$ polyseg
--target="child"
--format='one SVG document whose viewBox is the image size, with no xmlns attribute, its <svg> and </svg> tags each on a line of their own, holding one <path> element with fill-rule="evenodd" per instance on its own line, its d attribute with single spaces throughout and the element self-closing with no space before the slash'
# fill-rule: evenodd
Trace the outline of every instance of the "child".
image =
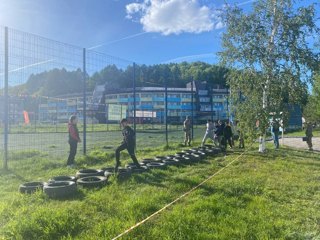
<svg viewBox="0 0 320 240">
<path fill-rule="evenodd" d="M 135 144 L 135 133 L 133 129 L 129 126 L 128 127 L 128 123 L 127 119 L 122 119 L 120 123 L 123 130 L 122 129 L 123 140 L 120 146 L 118 147 L 117 148 L 115 153 L 116 159 L 115 173 L 116 172 L 118 172 L 118 168 L 120 165 L 120 152 L 125 149 L 127 149 L 128 152 L 135 165 L 140 168 L 140 164 L 139 164 L 134 152 Z"/>
<path fill-rule="evenodd" d="M 68 168 L 69 167 L 73 167 L 74 165 L 74 161 L 77 150 L 78 141 L 79 142 L 81 142 L 79 135 L 79 132 L 77 127 L 77 123 L 78 121 L 77 116 L 73 115 L 69 118 L 68 129 L 69 135 L 69 139 L 70 151 L 67 163 Z"/>
</svg>

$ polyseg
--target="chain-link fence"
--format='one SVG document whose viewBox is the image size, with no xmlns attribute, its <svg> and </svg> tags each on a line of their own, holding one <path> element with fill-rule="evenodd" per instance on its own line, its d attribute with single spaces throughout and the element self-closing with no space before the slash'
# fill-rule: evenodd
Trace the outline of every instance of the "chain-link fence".
<svg viewBox="0 0 320 240">
<path fill-rule="evenodd" d="M 0 27 L 0 121 L 2 138 L 0 139 L 1 153 L 5 167 L 8 159 L 16 159 L 35 151 L 54 158 L 66 158 L 69 150 L 67 122 L 71 115 L 77 115 L 79 120 L 78 126 L 82 140 L 77 152 L 86 152 L 95 148 L 112 150 L 118 145 L 122 138 L 120 130 L 119 120 L 127 117 L 137 133 L 137 148 L 140 149 L 167 144 L 171 141 L 183 141 L 182 122 L 186 116 L 191 116 L 196 107 L 195 90 L 190 87 L 182 88 L 174 88 L 169 84 L 170 76 L 166 79 L 155 81 L 151 84 L 145 79 L 142 65 L 137 65 L 133 62 L 113 57 L 87 49 L 62 43 L 31 34 L 11 29 Z"/>
</svg>

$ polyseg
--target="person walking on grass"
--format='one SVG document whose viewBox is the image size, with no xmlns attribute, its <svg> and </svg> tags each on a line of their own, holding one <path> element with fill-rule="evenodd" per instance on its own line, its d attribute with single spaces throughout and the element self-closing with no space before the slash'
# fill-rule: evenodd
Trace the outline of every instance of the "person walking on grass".
<svg viewBox="0 0 320 240">
<path fill-rule="evenodd" d="M 225 124 L 219 120 L 218 119 L 218 123 L 216 127 L 215 136 L 217 137 L 219 145 L 220 148 L 221 146 L 221 142 L 223 135 L 224 137 L 224 132 Z"/>
<path fill-rule="evenodd" d="M 244 141 L 244 139 L 243 130 L 238 129 L 239 141 L 239 148 L 245 148 Z"/>
<path fill-rule="evenodd" d="M 312 139 L 313 135 L 312 130 L 313 132 L 313 127 L 310 121 L 309 123 L 308 121 L 305 133 L 306 135 L 306 141 L 308 145 L 308 149 L 311 151 L 313 150 Z"/>
<path fill-rule="evenodd" d="M 279 128 L 280 126 L 277 120 L 274 120 L 271 125 L 271 130 L 272 136 L 276 150 L 277 149 L 279 148 Z"/>
<path fill-rule="evenodd" d="M 122 142 L 120 146 L 118 146 L 115 152 L 116 161 L 115 170 L 116 174 L 118 171 L 118 169 L 120 165 L 120 152 L 123 150 L 127 149 L 128 152 L 132 160 L 136 166 L 140 168 L 140 164 L 139 164 L 134 152 L 135 146 L 135 133 L 133 129 L 129 126 L 128 127 L 128 123 L 127 119 L 122 119 L 120 123 L 122 128 L 123 141 Z"/>
<path fill-rule="evenodd" d="M 185 133 L 184 143 L 186 147 L 188 143 L 188 146 L 192 145 L 191 144 L 191 130 L 192 126 L 191 125 L 191 121 L 189 116 L 187 116 L 183 124 L 183 130 Z"/>
<path fill-rule="evenodd" d="M 232 150 L 233 147 L 233 143 L 232 139 L 233 135 L 232 129 L 230 123 L 231 122 L 227 122 L 227 123 L 224 129 L 223 130 L 223 134 L 226 142 L 225 146 L 227 146 L 227 142 Z"/>
<path fill-rule="evenodd" d="M 208 119 L 207 122 L 206 127 L 206 131 L 202 141 L 201 146 L 203 147 L 208 137 L 209 138 L 214 142 L 212 143 L 215 143 L 213 133 L 214 135 L 213 131 L 214 127 L 213 123 L 211 119 Z"/>
<path fill-rule="evenodd" d="M 77 150 L 77 146 L 80 141 L 81 143 L 81 140 L 79 136 L 79 132 L 77 126 L 78 120 L 77 116 L 73 115 L 69 118 L 68 128 L 69 136 L 68 144 L 69 142 L 70 147 L 70 151 L 69 156 L 67 162 L 67 166 L 69 167 L 73 167 L 75 163 L 75 158 Z"/>
</svg>

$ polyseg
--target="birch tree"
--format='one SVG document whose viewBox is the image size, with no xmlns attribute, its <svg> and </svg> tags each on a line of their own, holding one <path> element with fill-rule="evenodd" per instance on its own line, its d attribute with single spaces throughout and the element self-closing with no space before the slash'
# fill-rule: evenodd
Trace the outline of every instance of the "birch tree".
<svg viewBox="0 0 320 240">
<path fill-rule="evenodd" d="M 241 127 L 254 138 L 258 133 L 264 146 L 266 131 L 269 126 L 270 116 L 286 116 L 290 104 L 300 104 L 305 99 L 307 92 L 307 85 L 311 78 L 312 74 L 319 66 L 319 51 L 316 47 L 320 32 L 316 20 L 316 3 L 301 7 L 296 7 L 295 2 L 291 0 L 259 0 L 254 3 L 252 12 L 246 13 L 241 9 L 235 6 L 227 6 L 222 16 L 227 29 L 223 35 L 223 49 L 220 55 L 222 63 L 228 67 L 234 69 L 229 76 L 228 82 L 230 87 L 233 106 L 236 117 L 240 122 Z"/>
</svg>

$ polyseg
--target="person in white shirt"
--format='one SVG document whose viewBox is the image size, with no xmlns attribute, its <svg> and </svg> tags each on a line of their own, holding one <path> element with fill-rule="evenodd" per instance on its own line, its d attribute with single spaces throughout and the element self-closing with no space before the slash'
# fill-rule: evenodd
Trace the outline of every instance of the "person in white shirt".
<svg viewBox="0 0 320 240">
<path fill-rule="evenodd" d="M 214 127 L 213 123 L 211 119 L 208 119 L 207 122 L 206 127 L 206 131 L 202 141 L 201 146 L 204 146 L 205 143 L 208 137 L 209 138 L 214 142 L 212 143 L 215 143 L 214 138 Z"/>
</svg>

